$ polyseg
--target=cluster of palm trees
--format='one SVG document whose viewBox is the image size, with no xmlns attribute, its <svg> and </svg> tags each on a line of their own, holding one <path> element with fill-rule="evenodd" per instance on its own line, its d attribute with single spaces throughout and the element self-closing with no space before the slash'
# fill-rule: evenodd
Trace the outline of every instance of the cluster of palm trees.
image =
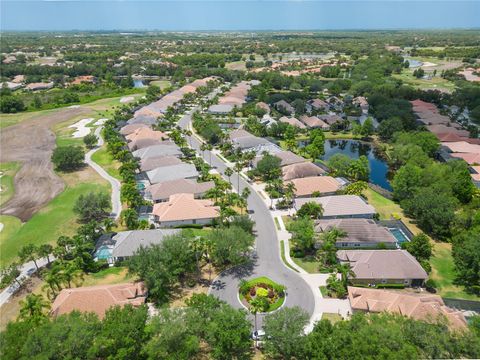
<svg viewBox="0 0 480 360">
<path fill-rule="evenodd" d="M 268 181 L 265 186 L 265 190 L 269 195 L 271 201 L 270 208 L 273 208 L 273 199 L 280 199 L 277 203 L 277 208 L 287 208 L 292 206 L 295 195 L 296 188 L 294 183 L 290 182 L 284 183 L 281 178 L 277 178 Z"/>
</svg>

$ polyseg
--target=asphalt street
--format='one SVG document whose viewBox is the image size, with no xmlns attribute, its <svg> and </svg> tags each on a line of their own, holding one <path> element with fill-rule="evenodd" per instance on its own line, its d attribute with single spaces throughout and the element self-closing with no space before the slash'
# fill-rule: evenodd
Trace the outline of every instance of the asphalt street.
<svg viewBox="0 0 480 360">
<path fill-rule="evenodd" d="M 284 306 L 291 307 L 297 306 L 304 309 L 311 317 L 314 311 L 315 301 L 311 289 L 298 273 L 285 266 L 280 256 L 279 243 L 274 223 L 269 210 L 257 192 L 241 177 L 238 183 L 238 175 L 234 174 L 231 178 L 234 188 L 239 183 L 241 192 L 245 187 L 250 187 L 251 193 L 248 199 L 248 208 L 255 223 L 256 237 L 255 252 L 251 264 L 227 270 L 215 279 L 210 289 L 211 294 L 237 308 L 243 308 L 238 297 L 238 286 L 241 279 L 250 279 L 262 276 L 266 276 L 287 288 L 287 294 Z M 194 135 L 188 139 L 191 145 L 207 162 L 211 161 L 213 167 L 227 179 L 224 172 L 227 167 L 225 163 L 213 153 L 200 151 L 200 142 Z M 180 127 L 187 128 L 191 121 L 191 114 L 186 114 L 179 121 Z M 257 323 L 260 328 L 264 315 L 257 315 Z"/>
</svg>

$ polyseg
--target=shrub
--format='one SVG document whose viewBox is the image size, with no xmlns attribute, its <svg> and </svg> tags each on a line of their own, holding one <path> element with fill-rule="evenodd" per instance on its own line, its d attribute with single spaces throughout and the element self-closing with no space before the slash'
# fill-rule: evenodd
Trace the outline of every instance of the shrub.
<svg viewBox="0 0 480 360">
<path fill-rule="evenodd" d="M 256 289 L 256 296 L 265 298 L 266 297 L 268 296 L 269 292 L 268 290 L 260 287 Z"/>
<path fill-rule="evenodd" d="M 57 170 L 64 171 L 71 171 L 76 170 L 80 168 L 84 165 L 84 159 L 85 155 L 83 149 L 77 146 L 64 146 L 62 147 L 58 147 L 53 151 L 52 155 L 51 160 Z"/>
</svg>

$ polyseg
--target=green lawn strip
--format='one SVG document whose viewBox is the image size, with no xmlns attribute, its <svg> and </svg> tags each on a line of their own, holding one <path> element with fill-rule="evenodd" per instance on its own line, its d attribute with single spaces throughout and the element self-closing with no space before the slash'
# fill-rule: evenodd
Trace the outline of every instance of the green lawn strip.
<svg viewBox="0 0 480 360">
<path fill-rule="evenodd" d="M 292 259 L 296 265 L 297 265 L 302 268 L 309 273 L 319 273 L 319 269 L 321 264 L 311 256 L 307 256 L 303 258 L 300 258 L 292 257 Z"/>
<path fill-rule="evenodd" d="M 92 156 L 92 160 L 99 165 L 111 176 L 119 180 L 122 180 L 119 171 L 120 164 L 117 160 L 113 159 L 112 155 L 108 152 L 105 146 L 96 151 Z"/>
<path fill-rule="evenodd" d="M 461 287 L 454 285 L 455 273 L 455 267 L 451 251 L 451 244 L 445 243 L 434 243 L 434 256 L 429 260 L 432 267 L 432 271 L 429 277 L 435 281 L 437 292 L 440 296 L 448 298 L 454 298 L 472 300 L 480 300 L 480 298 L 474 295 L 466 293 Z"/>
<path fill-rule="evenodd" d="M 284 264 L 288 267 L 296 272 L 300 272 L 299 271 L 289 264 L 286 259 L 285 254 L 284 241 L 282 240 L 281 239 L 280 244 L 281 258 Z"/>
<path fill-rule="evenodd" d="M 38 212 L 28 221 L 15 231 L 0 237 L 0 261 L 1 265 L 9 264 L 15 259 L 20 248 L 24 245 L 30 243 L 37 245 L 49 243 L 53 243 L 62 235 L 70 236 L 74 234 L 79 225 L 76 220 L 76 216 L 73 211 L 74 203 L 81 194 L 86 194 L 90 192 L 104 192 L 109 193 L 110 189 L 109 185 L 105 185 L 96 183 L 81 183 L 72 187 L 68 187 L 45 207 Z"/>
<path fill-rule="evenodd" d="M 16 173 L 20 168 L 20 164 L 16 162 L 10 162 L 6 163 L 0 163 L 0 171 L 2 174 L 0 178 L 0 190 L 1 188 L 0 197 L 0 205 L 5 203 L 13 196 L 14 192 L 14 178 Z"/>
<path fill-rule="evenodd" d="M 275 227 L 276 225 L 277 230 L 281 230 L 281 227 L 279 221 L 277 217 L 274 217 Z"/>
<path fill-rule="evenodd" d="M 319 290 L 321 293 L 323 298 L 328 298 L 330 297 L 328 293 L 328 290 L 326 286 L 321 286 L 320 285 Z"/>
</svg>

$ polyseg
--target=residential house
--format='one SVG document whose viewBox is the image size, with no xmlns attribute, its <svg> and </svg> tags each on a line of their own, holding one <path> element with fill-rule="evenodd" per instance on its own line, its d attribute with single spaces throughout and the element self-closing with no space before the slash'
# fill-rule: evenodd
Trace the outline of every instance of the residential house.
<svg viewBox="0 0 480 360">
<path fill-rule="evenodd" d="M 154 145 L 137 150 L 133 152 L 133 156 L 142 160 L 153 157 L 166 156 L 170 156 L 181 157 L 183 154 L 179 148 L 175 145 Z"/>
<path fill-rule="evenodd" d="M 385 284 L 399 284 L 408 287 L 422 287 L 428 275 L 415 258 L 407 250 L 339 250 L 337 253 L 337 259 L 342 263 L 350 264 L 354 277 L 350 277 L 349 280 L 353 285 L 368 285 L 373 286 Z"/>
<path fill-rule="evenodd" d="M 145 193 L 145 197 L 155 203 L 168 201 L 171 195 L 179 193 L 184 193 L 193 194 L 195 198 L 200 198 L 204 196 L 207 191 L 215 187 L 215 183 L 212 181 L 204 182 L 200 182 L 190 179 L 185 179 L 181 179 L 171 180 L 155 184 L 147 187 Z"/>
<path fill-rule="evenodd" d="M 326 114 L 322 115 L 317 115 L 318 119 L 319 119 L 330 126 L 336 123 L 340 123 L 344 121 L 343 120 L 339 115 L 335 114 Z"/>
<path fill-rule="evenodd" d="M 315 116 L 311 116 L 303 115 L 300 117 L 300 121 L 304 123 L 307 127 L 308 128 L 319 128 L 323 130 L 329 130 L 330 126 L 326 123 Z"/>
<path fill-rule="evenodd" d="M 160 167 L 146 172 L 146 174 L 151 184 L 155 184 L 160 183 L 167 181 L 179 179 L 198 179 L 199 174 L 194 165 L 189 163 L 183 163 L 179 164 Z"/>
<path fill-rule="evenodd" d="M 305 160 L 304 158 L 290 151 L 286 151 L 280 150 L 281 151 L 276 151 L 271 153 L 271 155 L 273 155 L 281 159 L 281 163 L 280 166 L 286 166 L 298 163 L 302 163 L 306 161 Z M 263 158 L 263 154 L 255 157 L 252 163 L 253 167 L 256 167 L 259 161 Z"/>
<path fill-rule="evenodd" d="M 140 306 L 144 304 L 147 296 L 147 290 L 141 281 L 136 283 L 127 283 L 111 285 L 102 285 L 86 287 L 71 288 L 63 289 L 55 299 L 51 309 L 51 314 L 55 317 L 75 311 L 84 312 L 94 312 L 101 320 L 105 315 L 106 311 L 115 306 L 123 306 L 127 305 Z"/>
<path fill-rule="evenodd" d="M 168 140 L 169 136 L 165 133 L 161 131 L 155 131 L 148 127 L 138 127 L 134 132 L 127 135 L 126 138 L 127 141 L 132 142 L 143 139 L 152 139 L 160 141 Z"/>
<path fill-rule="evenodd" d="M 330 107 L 328 103 L 323 100 L 317 98 L 312 100 L 307 101 L 306 107 L 308 112 L 311 112 L 312 110 L 319 111 L 328 111 L 329 107 Z"/>
<path fill-rule="evenodd" d="M 263 138 L 250 135 L 252 136 L 248 136 L 238 137 L 232 140 L 233 147 L 238 149 L 245 150 L 254 150 L 254 149 L 262 146 L 263 145 L 268 145 L 272 144 L 271 142 Z"/>
<path fill-rule="evenodd" d="M 85 83 L 95 84 L 97 82 L 97 78 L 91 75 L 86 75 L 82 76 L 78 76 L 69 84 L 72 85 L 79 85 Z"/>
<path fill-rule="evenodd" d="M 1 85 L 2 88 L 6 87 L 7 88 L 12 91 L 14 91 L 23 87 L 24 85 L 22 83 L 8 82 L 3 82 Z"/>
<path fill-rule="evenodd" d="M 268 114 L 269 114 L 271 110 L 269 105 L 264 102 L 259 102 L 256 104 L 256 108 L 259 109 L 263 110 Z"/>
<path fill-rule="evenodd" d="M 96 244 L 96 249 L 94 255 L 95 259 L 100 260 L 106 260 L 109 264 L 113 264 L 118 261 L 123 261 L 127 260 L 134 255 L 136 251 L 142 247 L 149 247 L 149 246 L 162 243 L 165 237 L 179 233 L 181 230 L 169 229 L 155 229 L 153 230 L 141 230 L 125 231 L 114 233 L 103 234 L 98 240 Z"/>
<path fill-rule="evenodd" d="M 31 83 L 26 85 L 26 89 L 29 90 L 33 91 L 44 90 L 52 89 L 54 85 L 54 83 L 52 82 L 47 83 L 43 82 L 39 82 L 37 83 Z"/>
<path fill-rule="evenodd" d="M 295 187 L 295 197 L 308 197 L 316 193 L 320 194 L 322 196 L 335 194 L 344 185 L 340 179 L 334 178 L 330 176 L 315 176 L 311 177 L 308 177 L 290 180 L 288 183 L 293 183 Z"/>
<path fill-rule="evenodd" d="M 214 205 L 213 201 L 209 200 L 203 200 L 195 199 L 193 194 L 178 193 L 170 196 L 169 201 L 154 204 L 153 211 L 152 213 L 157 224 L 161 227 L 172 227 L 190 224 L 201 224 L 206 225 L 211 223 L 220 216 L 220 208 Z"/>
<path fill-rule="evenodd" d="M 454 330 L 463 330 L 467 328 L 467 322 L 462 312 L 446 306 L 443 300 L 440 296 L 426 293 L 407 293 L 395 291 L 354 287 L 348 286 L 348 298 L 353 312 L 366 312 L 381 313 L 385 312 L 402 315 L 419 321 L 434 322 L 446 318 L 450 328 Z"/>
<path fill-rule="evenodd" d="M 142 124 L 150 126 L 157 124 L 158 120 L 158 116 L 156 116 L 148 114 L 138 114 L 140 115 L 135 115 L 133 118 L 128 120 L 126 124 Z"/>
<path fill-rule="evenodd" d="M 158 140 L 151 138 L 140 138 L 138 139 L 127 143 L 127 145 L 130 151 L 133 151 L 152 146 L 158 145 L 175 146 L 175 144 L 173 141 L 169 140 L 164 141 Z"/>
<path fill-rule="evenodd" d="M 224 115 L 229 113 L 233 110 L 234 106 L 230 104 L 213 104 L 215 105 L 211 105 L 208 109 L 208 113 L 215 115 Z"/>
<path fill-rule="evenodd" d="M 284 100 L 280 100 L 274 104 L 274 106 L 279 112 L 288 114 L 292 114 L 296 111 L 295 110 L 292 105 L 291 105 L 287 102 Z"/>
<path fill-rule="evenodd" d="M 182 163 L 182 159 L 181 161 L 178 157 L 172 156 L 157 156 L 159 157 L 154 157 L 143 159 L 140 162 L 140 171 L 144 172 L 152 170 L 158 168 L 166 166 L 177 165 Z"/>
<path fill-rule="evenodd" d="M 311 162 L 305 162 L 301 163 L 297 163 L 282 167 L 282 177 L 284 181 L 300 178 L 310 177 L 317 176 L 321 176 L 326 174 L 326 171 L 318 166 Z"/>
<path fill-rule="evenodd" d="M 323 219 L 359 218 L 372 219 L 376 212 L 375 208 L 364 201 L 361 197 L 354 195 L 337 195 L 333 196 L 327 196 L 311 198 L 312 197 L 307 197 L 295 199 L 294 206 L 297 210 L 301 208 L 302 205 L 308 202 L 315 202 L 323 206 Z"/>
<path fill-rule="evenodd" d="M 269 114 L 265 114 L 260 120 L 260 123 L 268 128 L 274 124 L 278 123 L 277 122 L 277 120 L 273 119 Z"/>
<path fill-rule="evenodd" d="M 300 121 L 294 117 L 289 117 L 283 116 L 278 120 L 281 122 L 289 124 L 300 129 L 306 129 L 306 126 Z"/>
<path fill-rule="evenodd" d="M 396 248 L 397 241 L 394 235 L 385 227 L 378 224 L 373 219 L 346 218 L 348 219 L 327 219 L 317 220 L 315 223 L 315 231 L 318 233 L 328 232 L 334 228 L 344 231 L 346 235 L 337 239 L 336 243 L 336 247 L 341 248 L 353 248 L 357 247 L 366 248 L 377 248 L 383 246 L 387 248 Z"/>
<path fill-rule="evenodd" d="M 369 107 L 369 106 L 368 102 L 366 98 L 362 96 L 361 96 L 354 98 L 352 101 L 353 104 L 357 106 L 361 109 L 364 114 L 368 113 Z"/>
<path fill-rule="evenodd" d="M 126 136 L 133 133 L 137 130 L 141 128 L 149 128 L 149 126 L 145 124 L 141 123 L 137 123 L 139 124 L 129 124 L 122 127 L 119 132 L 123 135 Z"/>
</svg>

